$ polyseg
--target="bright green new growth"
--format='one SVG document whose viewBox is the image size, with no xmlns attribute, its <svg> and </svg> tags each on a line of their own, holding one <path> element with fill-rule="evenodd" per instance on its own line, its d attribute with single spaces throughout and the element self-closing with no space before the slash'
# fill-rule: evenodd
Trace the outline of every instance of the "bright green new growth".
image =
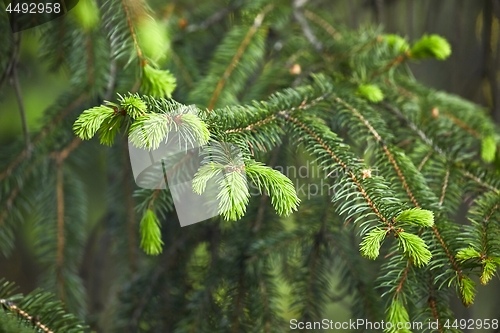
<svg viewBox="0 0 500 333">
<path fill-rule="evenodd" d="M 112 117 L 116 113 L 113 109 L 105 105 L 101 105 L 84 111 L 78 118 L 75 122 L 73 126 L 73 130 L 77 136 L 84 140 L 91 139 L 101 127 L 108 118 Z"/>
<path fill-rule="evenodd" d="M 77 5 L 71 10 L 70 15 L 73 15 L 78 23 L 84 30 L 89 31 L 94 29 L 99 23 L 100 17 L 99 9 L 97 5 L 96 0 L 79 0 Z"/>
<path fill-rule="evenodd" d="M 463 278 L 459 280 L 459 290 L 462 297 L 462 301 L 465 306 L 469 306 L 473 304 L 476 292 L 475 291 L 475 283 L 470 277 L 466 276 L 463 277 Z"/>
<path fill-rule="evenodd" d="M 147 103 L 142 100 L 138 94 L 128 94 L 128 96 L 123 96 L 118 93 L 120 104 L 127 113 L 133 120 L 139 117 L 144 115 L 147 111 Z"/>
<path fill-rule="evenodd" d="M 376 227 L 367 234 L 363 239 L 360 245 L 360 251 L 362 255 L 370 259 L 375 260 L 379 255 L 382 242 L 385 238 L 387 234 L 387 230 L 382 228 Z"/>
<path fill-rule="evenodd" d="M 434 225 L 434 215 L 432 211 L 422 209 L 418 208 L 413 208 L 402 211 L 396 218 L 396 221 L 424 227 L 430 227 Z"/>
<path fill-rule="evenodd" d="M 498 263 L 498 257 L 497 259 L 496 257 L 497 261 L 496 263 L 495 260 L 491 259 L 486 259 L 482 260 L 483 268 L 482 272 L 480 276 L 480 283 L 484 285 L 488 284 L 488 283 L 495 275 Z"/>
<path fill-rule="evenodd" d="M 259 162 L 249 161 L 246 165 L 245 170 L 248 177 L 258 188 L 261 194 L 264 190 L 270 196 L 272 204 L 278 215 L 286 216 L 297 210 L 300 200 L 297 195 L 292 181 L 280 172 L 269 167 Z"/>
<path fill-rule="evenodd" d="M 219 213 L 228 221 L 236 221 L 242 217 L 245 214 L 250 195 L 246 178 L 240 171 L 232 171 L 224 174 L 223 180 L 218 183 L 220 192 L 218 193 L 217 198 L 219 201 Z"/>
<path fill-rule="evenodd" d="M 397 50 L 398 52 L 403 53 L 409 50 L 410 46 L 406 39 L 398 35 L 392 34 L 387 34 L 383 36 L 384 39 L 390 47 Z"/>
<path fill-rule="evenodd" d="M 160 222 L 157 217 L 155 213 L 151 209 L 147 209 L 144 214 L 140 223 L 140 229 L 141 241 L 140 245 L 146 254 L 151 255 L 157 255 L 162 252 L 162 248 L 163 242 L 161 238 Z"/>
<path fill-rule="evenodd" d="M 431 253 L 428 249 L 428 245 L 418 236 L 410 233 L 404 232 L 398 232 L 397 234 L 399 242 L 399 245 L 403 252 L 405 256 L 412 260 L 412 261 L 417 267 L 421 267 L 428 264 L 432 257 Z"/>
<path fill-rule="evenodd" d="M 405 323 L 410 323 L 409 315 L 401 299 L 399 298 L 393 298 L 389 307 L 387 310 L 387 321 L 391 323 L 393 327 L 385 329 L 385 332 L 390 333 L 410 333 L 413 332 L 405 327 Z M 399 327 L 403 328 L 398 329 L 398 324 L 399 322 Z"/>
<path fill-rule="evenodd" d="M 376 103 L 381 101 L 384 99 L 384 95 L 382 91 L 378 86 L 371 84 L 365 84 L 359 86 L 357 92 L 359 95 L 365 98 L 371 102 Z"/>
<path fill-rule="evenodd" d="M 345 30 L 332 15 L 310 0 L 304 7 L 292 8 L 289 1 L 216 1 L 195 7 L 183 2 L 174 7 L 150 1 L 151 12 L 144 1 L 98 1 L 101 21 L 90 31 L 62 18 L 48 24 L 51 33 L 43 33 L 40 45 L 49 50 L 52 62 L 68 64 L 72 93 L 64 93 L 47 112 L 47 124 L 31 158 L 23 150 L 20 159 L 1 160 L 0 251 L 12 250 L 24 199 L 41 207 L 40 231 L 32 233 L 49 245 L 35 248 L 47 266 L 49 287 L 59 286 L 52 272 L 64 272 L 68 310 L 79 311 L 89 304 L 73 260 L 55 260 L 55 166 L 64 169 L 65 231 L 68 240 L 62 249 L 71 259 L 88 255 L 80 244 L 93 244 L 93 219 L 80 218 L 89 208 L 81 185 L 87 180 L 81 170 L 91 169 L 97 160 L 81 156 L 106 156 L 106 216 L 123 223 L 110 223 L 97 228 L 106 235 L 110 229 L 118 235 L 110 248 L 123 259 L 116 263 L 121 276 L 109 276 L 120 283 L 120 301 L 105 305 L 114 314 L 103 331 L 141 331 L 209 332 L 245 330 L 287 332 L 290 328 L 283 316 L 281 278 L 291 287 L 291 314 L 313 321 L 323 317 L 333 300 L 328 292 L 333 274 L 340 277 L 339 294 L 347 297 L 352 317 L 378 322 L 388 317 L 393 322 L 412 320 L 425 322 L 439 318 L 440 324 L 456 319 L 450 306 L 455 291 L 468 306 L 474 299 L 473 275 L 483 283 L 489 282 L 499 264 L 499 178 L 494 164 L 478 163 L 480 136 L 496 135 L 498 129 L 486 111 L 458 97 L 428 89 L 413 78 L 406 61 L 428 57 L 444 58 L 448 51 L 432 39 L 418 41 L 410 52 L 406 40 L 368 27 L 358 31 Z M 85 141 L 97 134 L 101 143 L 112 146 L 119 131 L 138 147 L 152 149 L 173 138 L 181 138 L 183 148 L 220 142 L 232 143 L 241 153 L 236 160 L 206 159 L 193 180 L 193 192 L 207 194 L 208 181 L 218 179 L 212 196 L 222 204 L 212 206 L 222 216 L 180 229 L 170 190 L 137 188 L 129 171 L 126 141 L 107 149 L 74 140 L 67 123 L 79 115 L 74 132 Z M 319 193 L 300 201 L 292 182 L 273 167 L 302 167 L 312 161 L 326 176 L 309 180 L 326 180 Z M 466 198 L 473 198 L 465 225 L 455 219 Z M 47 163 L 44 154 L 66 152 L 67 163 Z M 147 254 L 169 253 L 161 260 L 135 254 L 138 242 Z M 201 262 L 195 257 L 200 244 L 207 249 Z M 139 229 L 132 212 L 145 213 Z M 118 91 L 119 99 L 96 106 Z M 154 62 L 164 46 L 165 63 Z M 251 197 L 255 188 L 270 199 Z M 167 30 L 173 35 L 170 46 L 162 34 Z M 155 24 L 148 19 L 157 12 L 161 16 Z M 458 251 L 470 245 L 476 252 Z"/>
<path fill-rule="evenodd" d="M 144 94 L 149 95 L 155 97 L 166 97 L 170 98 L 172 94 L 176 87 L 176 79 L 168 70 L 164 70 L 156 69 L 147 63 L 143 68 L 142 78 L 141 83 L 141 90 Z"/>
<path fill-rule="evenodd" d="M 476 259 L 481 257 L 481 255 L 478 251 L 471 247 L 469 247 L 459 251 L 456 255 L 456 257 L 459 261 L 463 262 L 470 259 Z"/>
<path fill-rule="evenodd" d="M 442 37 L 438 35 L 424 35 L 421 39 L 414 43 L 410 51 L 411 58 L 416 59 L 423 59 L 433 57 L 439 60 L 444 60 L 451 55 L 451 47 L 447 40 Z"/>
<path fill-rule="evenodd" d="M 209 137 L 209 132 L 205 123 L 196 116 L 191 114 L 183 114 L 173 115 L 165 113 L 149 113 L 140 117 L 131 125 L 129 133 L 129 139 L 137 148 L 153 149 L 157 149 L 161 143 L 168 140 L 169 133 L 176 132 L 181 138 L 185 148 L 207 144 Z"/>
<path fill-rule="evenodd" d="M 165 59 L 170 42 L 166 28 L 164 27 L 156 20 L 149 16 L 145 16 L 140 19 L 137 25 L 137 36 L 139 45 L 145 56 L 155 62 Z"/>
<path fill-rule="evenodd" d="M 490 135 L 483 138 L 481 142 L 481 157 L 485 162 L 490 163 L 494 161 L 496 153 L 496 148 L 497 148 L 496 144 L 495 137 Z"/>
</svg>

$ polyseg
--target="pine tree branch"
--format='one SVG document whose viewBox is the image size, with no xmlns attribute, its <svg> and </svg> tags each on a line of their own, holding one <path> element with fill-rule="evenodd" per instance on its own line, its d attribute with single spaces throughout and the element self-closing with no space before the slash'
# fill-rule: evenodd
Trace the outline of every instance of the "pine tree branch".
<svg viewBox="0 0 500 333">
<path fill-rule="evenodd" d="M 421 208 L 406 179 L 394 156 L 382 139 L 380 135 L 366 119 L 354 107 L 337 97 L 333 100 L 341 104 L 353 113 L 367 128 L 376 140 L 378 142 L 382 145 L 382 149 L 396 172 L 410 200 L 416 208 Z M 451 253 L 449 247 L 444 240 L 435 224 L 431 227 L 434 234 L 449 260 L 451 266 L 457 274 L 458 279 L 463 279 L 463 272 L 456 261 L 454 256 Z M 407 278 L 410 267 L 411 268 L 412 264 L 411 260 L 408 260 L 407 265 L 402 274 L 395 292 L 396 294 L 394 297 L 403 290 L 403 286 Z M 447 187 L 449 174 L 449 168 L 447 172 L 442 190 L 442 193 L 440 201 L 440 206 L 444 200 L 445 192 Z M 419 232 L 422 233 L 423 229 Z"/>
<path fill-rule="evenodd" d="M 229 128 L 225 130 L 225 133 L 240 133 L 250 131 L 257 131 L 258 127 L 266 124 L 271 122 L 277 118 L 277 116 L 285 114 L 289 114 L 295 111 L 300 110 L 306 110 L 331 96 L 331 93 L 325 93 L 312 100 L 308 103 L 306 98 L 298 105 L 294 106 L 290 108 L 277 111 L 270 115 L 258 120 L 258 121 L 249 124 L 243 127 L 233 128 Z"/>
<path fill-rule="evenodd" d="M 443 333 L 444 331 L 444 327 L 443 327 L 440 319 L 439 312 L 436 302 L 436 299 L 432 274 L 433 273 L 429 272 L 430 280 L 429 287 L 430 291 L 430 295 L 428 299 L 428 304 L 432 314 L 433 318 L 437 320 L 439 333 Z"/>
<path fill-rule="evenodd" d="M 324 47 L 323 45 L 314 34 L 311 29 L 301 9 L 305 4 L 309 0 L 293 0 L 293 14 L 295 18 L 300 25 L 302 29 L 303 33 L 306 38 L 315 49 L 316 51 L 321 52 Z"/>
<path fill-rule="evenodd" d="M 233 306 L 234 308 L 232 323 L 233 321 L 231 333 L 238 333 L 239 331 L 240 319 L 241 313 L 243 309 L 243 303 L 244 295 L 246 290 L 245 281 L 245 272 L 244 261 L 242 260 L 240 264 L 239 270 L 238 287 L 237 286 L 238 292 Z"/>
<path fill-rule="evenodd" d="M 441 196 L 439 200 L 439 206 L 442 206 L 443 203 L 445 198 L 447 186 L 448 186 L 448 182 L 450 174 L 450 169 L 448 168 L 447 167 L 446 171 L 441 192 Z"/>
<path fill-rule="evenodd" d="M 432 139 L 428 138 L 426 134 L 421 130 L 410 120 L 404 116 L 402 112 L 388 103 L 384 103 L 384 106 L 406 124 L 420 137 L 420 139 L 441 156 L 446 159 L 446 161 L 455 165 L 456 163 L 453 162 L 441 148 L 433 143 Z M 499 189 L 485 182 L 478 177 L 472 174 L 468 171 L 464 169 L 460 166 L 456 166 L 461 172 L 465 176 L 480 185 L 480 186 L 499 193 Z"/>
<path fill-rule="evenodd" d="M 73 150 L 77 148 L 82 141 L 78 138 L 75 138 L 69 145 L 59 152 L 51 153 L 56 162 L 56 185 L 57 207 L 57 256 L 56 260 L 57 264 L 56 272 L 57 276 L 58 294 L 61 300 L 65 303 L 66 297 L 64 270 L 64 261 L 65 239 L 65 215 L 64 192 L 64 162 Z"/>
<path fill-rule="evenodd" d="M 258 127 L 266 124 L 276 119 L 276 115 L 273 114 L 269 116 L 254 123 L 250 124 L 245 127 L 230 129 L 226 130 L 225 133 L 239 133 L 247 131 L 255 131 Z"/>
<path fill-rule="evenodd" d="M 154 289 L 157 285 L 159 280 L 165 272 L 169 270 L 175 262 L 177 252 L 182 249 L 190 234 L 188 233 L 180 233 L 180 234 L 165 252 L 162 256 L 163 257 L 162 264 L 157 266 L 154 270 L 148 283 L 148 286 L 140 296 L 142 297 L 136 302 L 137 306 L 133 312 L 128 322 L 129 329 L 137 332 L 139 321 L 148 304 L 149 299 L 154 296 Z"/>
<path fill-rule="evenodd" d="M 142 66 L 146 65 L 146 60 L 140 47 L 138 41 L 135 29 L 133 23 L 133 18 L 132 20 L 130 9 L 127 3 L 130 0 L 121 0 L 121 3 L 124 10 L 127 22 L 128 27 L 131 35 L 136 52 L 141 65 Z"/>
<path fill-rule="evenodd" d="M 260 200 L 259 205 L 256 216 L 254 225 L 252 229 L 253 232 L 255 233 L 259 231 L 261 227 L 269 198 L 269 196 L 264 192 L 261 197 Z M 274 168 L 275 165 L 280 152 L 280 146 L 274 148 L 271 158 L 268 164 L 269 167 Z"/>
<path fill-rule="evenodd" d="M 1 212 L 0 217 L 0 226 L 1 228 L 5 221 L 15 200 L 20 193 L 23 187 L 23 183 L 19 183 L 11 192 L 5 204 L 5 209 Z M 54 152 L 50 154 L 53 158 L 57 159 L 61 158 L 63 160 L 68 157 L 68 156 L 81 142 L 80 138 L 75 138 L 72 142 L 65 147 L 62 151 L 58 152 L 54 151 Z M 38 166 L 43 160 L 43 158 L 39 158 L 30 165 L 24 172 L 24 177 L 28 177 Z"/>
<path fill-rule="evenodd" d="M 46 135 L 50 133 L 55 126 L 60 122 L 77 106 L 83 102 L 86 97 L 83 93 L 67 107 L 62 110 L 61 112 L 54 116 L 51 120 L 40 132 L 35 138 L 32 143 L 35 145 L 39 143 Z M 11 174 L 13 171 L 24 159 L 29 157 L 26 147 L 7 167 L 0 175 L 0 182 Z"/>
<path fill-rule="evenodd" d="M 93 53 L 92 40 L 89 34 L 87 34 L 85 38 L 86 40 L 86 45 L 87 61 L 88 83 L 88 87 L 92 87 L 94 84 L 95 80 L 94 76 L 95 76 L 94 72 L 93 57 Z"/>
<path fill-rule="evenodd" d="M 250 42 L 252 38 L 258 30 L 262 24 L 265 16 L 275 5 L 270 4 L 265 7 L 255 18 L 253 24 L 248 31 L 228 66 L 222 76 L 219 80 L 216 86 L 215 90 L 210 99 L 208 106 L 208 110 L 213 110 L 213 109 L 226 82 L 229 77 L 233 71 L 236 67 L 240 59 L 244 53 Z"/>
<path fill-rule="evenodd" d="M 224 18 L 229 14 L 237 9 L 245 3 L 243 1 L 239 1 L 233 3 L 221 10 L 215 13 L 203 21 L 197 24 L 191 24 L 186 27 L 186 32 L 190 33 L 201 30 L 205 30 L 214 24 L 220 21 Z"/>
<path fill-rule="evenodd" d="M 32 316 L 28 313 L 17 306 L 12 302 L 4 299 L 0 299 L 0 304 L 7 307 L 9 310 L 15 313 L 20 317 L 26 321 L 32 323 L 36 327 L 45 333 L 57 333 L 53 331 L 49 328 L 49 327 L 41 322 L 37 316 Z"/>
<path fill-rule="evenodd" d="M 341 39 L 343 37 L 342 36 L 334 27 L 321 17 L 313 12 L 306 9 L 304 12 L 305 17 L 309 19 L 317 24 L 321 27 L 335 40 Z"/>
<path fill-rule="evenodd" d="M 396 172 L 410 200 L 416 208 L 421 208 L 410 188 L 407 181 L 395 159 L 392 153 L 384 142 L 379 134 L 367 120 L 353 107 L 338 97 L 337 96 L 334 100 L 344 106 L 352 112 L 355 116 L 359 118 L 372 134 L 378 143 L 382 145 L 382 149 Z"/>
<path fill-rule="evenodd" d="M 270 303 L 265 281 L 259 275 L 259 285 L 262 296 L 263 294 L 263 299 L 264 309 L 266 313 L 270 313 Z M 270 333 L 271 331 L 272 326 L 272 322 L 268 320 L 267 320 L 264 325 L 264 332 L 266 333 Z"/>
<path fill-rule="evenodd" d="M 417 170 L 420 172 L 426 163 L 432 155 L 434 153 L 431 149 L 431 152 L 430 150 L 422 160 L 419 165 L 418 164 Z"/>
<path fill-rule="evenodd" d="M 393 68 L 404 62 L 408 59 L 409 55 L 410 55 L 408 50 L 407 52 L 398 56 L 392 60 L 385 66 L 379 70 L 373 72 L 371 76 L 370 75 L 370 80 L 372 80 L 376 77 L 382 74 L 383 74 Z"/>
<path fill-rule="evenodd" d="M 170 50 L 172 58 L 175 64 L 179 69 L 182 74 L 182 76 L 186 82 L 188 88 L 192 89 L 194 86 L 194 81 L 186 67 L 179 56 L 178 55 L 172 47 Z"/>
<path fill-rule="evenodd" d="M 390 223 L 385 216 L 383 216 L 375 204 L 366 192 L 358 178 L 350 169 L 348 165 L 339 158 L 330 148 L 314 131 L 304 124 L 297 119 L 283 112 L 284 113 L 279 114 L 287 120 L 300 127 L 318 143 L 335 161 L 335 162 L 341 166 L 349 177 L 350 177 L 357 187 L 358 190 L 365 200 L 371 209 L 379 219 L 382 222 L 388 226 L 390 226 Z"/>
</svg>

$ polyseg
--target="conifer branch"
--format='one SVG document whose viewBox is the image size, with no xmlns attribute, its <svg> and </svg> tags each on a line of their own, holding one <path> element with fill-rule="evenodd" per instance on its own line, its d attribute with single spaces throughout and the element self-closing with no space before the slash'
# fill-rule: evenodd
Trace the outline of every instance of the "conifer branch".
<svg viewBox="0 0 500 333">
<path fill-rule="evenodd" d="M 137 55 L 140 62 L 141 66 L 144 66 L 146 64 L 146 60 L 140 47 L 138 41 L 136 32 L 134 27 L 133 20 L 131 14 L 130 9 L 127 3 L 130 0 L 121 0 L 121 3 L 124 10 L 127 22 L 128 27 L 130 32 Z"/>
<path fill-rule="evenodd" d="M 260 199 L 259 205 L 253 228 L 252 227 L 253 232 L 258 232 L 260 229 L 263 221 L 266 208 L 269 198 L 268 194 L 264 191 Z M 280 147 L 278 146 L 279 147 L 275 147 L 272 153 L 271 158 L 268 164 L 269 167 L 272 168 L 274 167 L 277 161 L 278 156 L 280 152 Z"/>
<path fill-rule="evenodd" d="M 445 111 L 441 112 L 438 111 L 438 117 L 442 114 L 446 117 L 448 118 L 455 124 L 469 133 L 473 136 L 479 139 L 483 138 L 482 137 L 480 133 L 455 116 L 450 113 Z"/>
<path fill-rule="evenodd" d="M 376 77 L 386 72 L 402 63 L 408 59 L 409 55 L 409 51 L 408 51 L 403 54 L 399 55 L 392 60 L 385 66 L 379 70 L 376 71 L 371 74 L 370 80 L 372 80 Z"/>
<path fill-rule="evenodd" d="M 66 298 L 66 293 L 64 285 L 64 264 L 65 234 L 65 215 L 64 192 L 64 161 L 75 148 L 81 143 L 81 139 L 75 138 L 69 145 L 59 152 L 51 153 L 56 162 L 56 185 L 57 207 L 57 258 L 56 256 L 57 267 L 56 271 L 58 288 L 58 294 L 62 301 L 64 302 Z"/>
<path fill-rule="evenodd" d="M 443 203 L 445 198 L 447 186 L 448 186 L 448 182 L 450 174 L 450 170 L 448 167 L 446 170 L 445 177 L 443 183 L 443 185 L 441 191 L 441 196 L 439 200 L 439 204 L 441 207 Z"/>
<path fill-rule="evenodd" d="M 91 36 L 87 33 L 85 37 L 86 41 L 86 45 L 87 61 L 88 82 L 88 86 L 91 87 L 94 85 L 95 81 L 95 77 L 93 59 L 93 48 Z"/>
<path fill-rule="evenodd" d="M 436 319 L 438 324 L 438 328 L 439 332 L 443 333 L 444 331 L 444 327 L 442 326 L 441 319 L 439 315 L 439 311 L 436 302 L 436 298 L 435 293 L 432 276 L 430 272 L 429 271 L 430 279 L 429 287 L 430 291 L 430 295 L 428 299 L 428 303 L 430 310 L 431 308 L 431 313 L 434 319 Z"/>
<path fill-rule="evenodd" d="M 289 121 L 298 126 L 314 139 L 335 161 L 335 162 L 341 166 L 349 177 L 350 177 L 357 187 L 360 193 L 364 198 L 366 202 L 374 213 L 379 219 L 381 221 L 388 226 L 390 226 L 390 223 L 387 218 L 383 215 L 369 196 L 356 175 L 350 169 L 346 163 L 342 161 L 324 141 L 311 129 L 303 123 L 294 117 L 290 116 L 286 113 L 281 113 L 285 120 Z"/>
<path fill-rule="evenodd" d="M 172 49 L 170 50 L 172 58 L 172 59 L 175 64 L 179 69 L 181 73 L 182 76 L 186 82 L 187 86 L 191 89 L 194 85 L 194 81 L 186 67 L 179 56 L 175 51 L 176 50 Z"/>
<path fill-rule="evenodd" d="M 65 108 L 59 113 L 54 116 L 51 120 L 39 133 L 32 142 L 34 146 L 39 143 L 46 135 L 50 133 L 52 129 L 68 115 L 74 108 L 82 103 L 85 98 L 85 95 L 80 95 L 69 105 Z M 12 161 L 2 173 L 0 173 L 0 182 L 11 174 L 16 167 L 26 158 L 28 157 L 28 151 L 25 147 L 17 157 L 12 160 Z"/>
<path fill-rule="evenodd" d="M 186 28 L 186 32 L 190 33 L 195 31 L 204 30 L 208 28 L 214 24 L 220 21 L 229 14 L 237 9 L 243 5 L 244 1 L 239 1 L 231 4 L 223 9 L 218 11 L 203 21 L 199 23 L 195 24 L 189 24 Z"/>
<path fill-rule="evenodd" d="M 390 111 L 394 114 L 412 129 L 420 138 L 420 139 L 441 156 L 445 158 L 449 163 L 455 164 L 445 152 L 445 151 L 433 143 L 432 139 L 428 138 L 426 134 L 421 130 L 399 110 L 388 103 L 384 103 L 385 108 Z M 492 185 L 485 182 L 478 177 L 474 175 L 460 166 L 457 167 L 463 175 L 472 180 L 481 186 L 496 192 L 498 193 L 499 189 Z"/>
<path fill-rule="evenodd" d="M 416 208 L 421 208 L 410 188 L 402 171 L 393 155 L 387 146 L 384 142 L 379 134 L 367 120 L 353 107 L 338 97 L 337 96 L 334 100 L 344 106 L 352 112 L 355 116 L 359 118 L 364 125 L 365 125 L 375 138 L 378 143 L 382 145 L 382 148 L 389 161 L 393 167 L 401 181 L 402 185 L 411 201 Z"/>
<path fill-rule="evenodd" d="M 226 133 L 239 133 L 247 131 L 253 131 L 258 127 L 266 124 L 271 122 L 276 119 L 276 116 L 277 115 L 273 114 L 269 116 L 254 123 L 248 125 L 244 127 L 229 129 L 224 132 Z"/>
<path fill-rule="evenodd" d="M 295 18 L 300 25 L 304 34 L 307 39 L 315 49 L 316 51 L 321 52 L 323 49 L 323 45 L 314 34 L 311 29 L 305 17 L 303 12 L 301 10 L 307 1 L 308 0 L 294 0 L 293 3 L 294 10 L 293 13 Z"/>
<path fill-rule="evenodd" d="M 341 39 L 343 37 L 342 36 L 334 27 L 321 17 L 313 12 L 306 9 L 304 12 L 305 17 L 309 19 L 317 24 L 321 27 L 335 40 Z"/>
<path fill-rule="evenodd" d="M 384 152 L 397 174 L 410 200 L 416 208 L 421 208 L 421 207 L 410 187 L 402 171 L 393 155 L 378 133 L 364 117 L 353 107 L 339 98 L 337 97 L 333 100 L 341 104 L 353 113 L 365 125 L 376 140 L 376 141 L 380 143 Z M 455 271 L 459 280 L 463 279 L 463 272 L 456 261 L 454 256 L 452 255 L 448 246 L 442 237 L 436 225 L 434 223 L 431 227 L 434 234 L 449 260 L 452 267 Z M 412 265 L 411 259 L 409 259 L 399 281 L 398 287 L 396 289 L 396 294 L 400 293 L 403 289 L 403 285 L 407 279 L 408 273 Z M 449 170 L 448 168 L 443 187 L 440 202 L 440 206 L 444 198 L 449 176 Z"/>
<path fill-rule="evenodd" d="M 426 163 L 432 155 L 433 153 L 432 149 L 431 152 L 430 150 L 422 160 L 419 165 L 418 164 L 417 170 L 420 172 Z"/>
<path fill-rule="evenodd" d="M 245 268 L 243 267 L 244 261 L 241 261 L 240 265 L 237 286 L 237 294 L 234 303 L 234 309 L 232 321 L 233 322 L 232 327 L 232 333 L 239 333 L 239 327 L 241 320 L 240 316 L 243 309 L 243 305 L 244 295 L 246 290 L 245 281 Z"/>
<path fill-rule="evenodd" d="M 229 77 L 238 64 L 239 61 L 253 37 L 258 30 L 262 24 L 265 16 L 275 5 L 269 4 L 255 17 L 253 25 L 250 28 L 241 43 L 230 63 L 219 80 L 209 102 L 208 107 L 209 111 L 213 109 L 226 82 Z"/>
<path fill-rule="evenodd" d="M 6 307 L 11 311 L 15 313 L 24 320 L 28 322 L 33 323 L 33 325 L 45 333 L 57 333 L 53 331 L 49 328 L 49 327 L 41 322 L 36 316 L 32 316 L 28 313 L 17 306 L 11 301 L 6 300 L 4 299 L 0 299 L 0 305 L 2 305 Z"/>
<path fill-rule="evenodd" d="M 8 198 L 5 203 L 5 209 L 1 211 L 0 218 L 0 226 L 1 228 L 5 221 L 15 200 L 20 193 L 23 187 L 23 183 L 20 183 L 11 191 Z M 81 142 L 80 138 L 75 138 L 72 142 L 65 147 L 62 151 L 58 152 L 54 152 L 49 155 L 56 159 L 61 158 L 63 161 Z M 43 160 L 42 158 L 39 158 L 30 165 L 24 172 L 24 176 L 27 177 L 34 171 Z"/>
</svg>

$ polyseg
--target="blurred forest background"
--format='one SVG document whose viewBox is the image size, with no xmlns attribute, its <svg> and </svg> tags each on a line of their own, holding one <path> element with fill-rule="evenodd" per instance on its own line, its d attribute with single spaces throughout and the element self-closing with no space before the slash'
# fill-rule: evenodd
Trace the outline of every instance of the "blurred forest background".
<svg viewBox="0 0 500 333">
<path fill-rule="evenodd" d="M 411 41 L 426 33 L 434 33 L 445 37 L 452 46 L 452 55 L 446 62 L 439 62 L 434 60 L 411 64 L 414 75 L 421 82 L 431 87 L 454 93 L 489 108 L 493 119 L 500 124 L 500 37 L 500 0 L 340 0 L 320 1 L 310 0 L 315 6 L 332 12 L 336 18 L 334 24 L 347 26 L 356 29 L 363 25 L 381 25 L 386 33 L 395 33 L 407 37 Z M 52 72 L 37 60 L 38 46 L 32 30 L 22 31 L 21 51 L 18 71 L 29 131 L 40 130 L 42 113 L 69 84 L 68 76 L 63 72 Z M 104 301 L 112 288 L 113 278 L 121 273 L 114 271 L 110 255 L 111 239 L 104 233 L 94 244 L 95 253 L 84 260 L 80 272 L 90 294 L 95 295 L 91 299 L 94 313 L 102 312 Z M 8 260 L 0 255 L 0 276 L 17 283 L 23 293 L 27 293 L 36 287 L 39 270 L 31 251 L 32 241 L 27 222 L 23 235 L 17 238 L 16 250 Z M 22 126 L 15 91 L 10 82 L 3 82 L 0 92 L 0 146 L 22 137 Z M 85 175 L 90 193 L 90 213 L 88 218 L 97 221 L 103 217 L 105 196 L 105 172 L 98 172 L 103 169 L 101 157 L 95 156 L 95 168 L 87 170 Z M 457 306 L 457 318 L 487 318 L 493 315 L 492 308 L 500 306 L 498 298 L 500 291 L 498 280 L 485 287 L 480 287 L 476 303 L 482 306 L 468 309 Z M 188 24 L 195 23 L 190 15 L 194 1 L 177 0 L 164 3 Z M 331 309 L 337 319 L 344 312 L 340 303 Z M 5 35 L 11 31 L 0 31 Z M 1 156 L 2 160 L 12 156 Z"/>
</svg>

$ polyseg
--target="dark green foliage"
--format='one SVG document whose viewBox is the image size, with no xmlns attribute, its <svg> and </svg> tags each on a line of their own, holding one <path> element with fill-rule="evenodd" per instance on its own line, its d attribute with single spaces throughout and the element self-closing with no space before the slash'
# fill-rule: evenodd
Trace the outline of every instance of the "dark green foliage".
<svg viewBox="0 0 500 333">
<path fill-rule="evenodd" d="M 446 319 L 456 319 L 450 304 L 456 296 L 468 307 L 474 302 L 477 280 L 484 285 L 496 277 L 500 261 L 500 179 L 496 170 L 498 130 L 483 109 L 458 97 L 424 87 L 410 76 L 407 62 L 432 57 L 443 61 L 451 53 L 449 43 L 434 34 L 414 41 L 368 28 L 355 32 L 335 25 L 327 11 L 286 1 L 216 1 L 210 5 L 178 1 L 175 9 L 151 0 L 149 8 L 141 2 L 106 0 L 86 3 L 89 9 L 45 25 L 41 39 L 42 59 L 55 69 L 67 68 L 71 79 L 70 91 L 46 111 L 45 127 L 33 137 L 34 148 L 30 154 L 17 143 L 1 149 L 8 156 L 21 156 L 0 160 L 0 250 L 8 256 L 14 248 L 15 232 L 31 223 L 37 261 L 42 267 L 42 286 L 57 293 L 70 311 L 91 322 L 92 328 L 108 332 L 288 332 L 290 318 L 311 322 L 323 319 L 328 305 L 348 299 L 350 317 L 378 321 L 439 321 L 441 332 Z M 180 151 L 211 144 L 192 182 L 193 193 L 205 193 L 208 181 L 216 179 L 219 216 L 181 229 L 170 189 L 141 189 L 134 185 L 127 144 L 152 151 L 176 134 L 181 140 Z M 97 240 L 110 244 L 101 255 L 111 257 L 116 268 L 105 272 L 111 281 L 104 308 L 95 318 L 80 271 Z M 99 160 L 107 190 L 98 222 L 91 221 L 84 172 L 95 167 Z M 15 304 L 31 309 L 26 299 L 16 298 Z M 45 316 L 54 303 L 36 308 Z M 467 208 L 465 225 L 456 216 Z M 315 175 L 300 176 L 304 165 Z M 155 30 L 148 37 L 144 27 Z M 37 294 L 28 297 L 46 300 Z M 13 325 L 11 315 L 5 325 Z"/>
</svg>

